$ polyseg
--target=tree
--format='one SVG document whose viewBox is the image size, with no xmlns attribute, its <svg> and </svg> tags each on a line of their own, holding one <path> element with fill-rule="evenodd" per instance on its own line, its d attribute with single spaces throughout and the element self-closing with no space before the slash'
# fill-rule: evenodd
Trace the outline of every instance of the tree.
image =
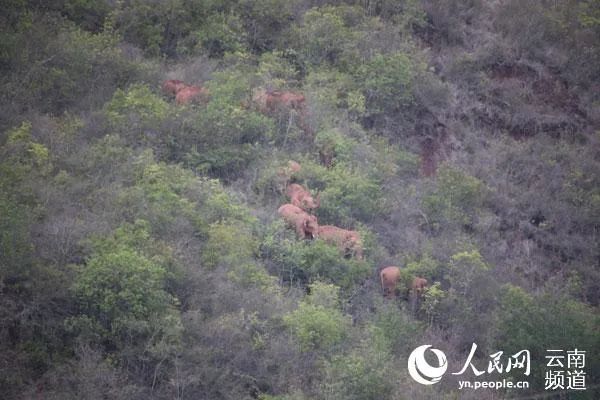
<svg viewBox="0 0 600 400">
<path fill-rule="evenodd" d="M 97 344 L 102 344 L 108 352 L 113 352 L 121 361 L 138 362 L 143 361 L 145 352 L 157 361 L 173 355 L 180 344 L 181 324 L 176 298 L 167 291 L 168 282 L 173 276 L 173 262 L 167 248 L 150 237 L 148 223 L 139 219 L 134 225 L 126 224 L 107 237 L 92 240 L 92 253 L 85 265 L 79 266 L 72 290 L 78 301 L 80 314 L 70 318 L 67 323 L 71 328 L 85 339 Z"/>
</svg>

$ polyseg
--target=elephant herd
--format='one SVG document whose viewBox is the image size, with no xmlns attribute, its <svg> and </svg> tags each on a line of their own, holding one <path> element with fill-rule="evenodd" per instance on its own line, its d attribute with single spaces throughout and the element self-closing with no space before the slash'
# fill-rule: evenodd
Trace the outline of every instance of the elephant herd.
<svg viewBox="0 0 600 400">
<path fill-rule="evenodd" d="M 319 239 L 336 246 L 344 257 L 353 257 L 359 260 L 363 259 L 363 247 L 360 235 L 357 231 L 344 229 L 331 225 L 319 225 L 316 215 L 311 214 L 320 206 L 320 196 L 313 197 L 309 191 L 301 185 L 296 183 L 290 183 L 288 179 L 285 184 L 285 192 L 290 202 L 281 206 L 278 210 L 280 217 L 291 227 L 295 230 L 299 238 L 312 240 Z M 281 111 L 294 111 L 294 115 L 298 116 L 296 123 L 306 134 L 313 134 L 307 122 L 307 109 L 305 96 L 300 93 L 289 91 L 276 91 L 259 88 L 253 91 L 252 102 L 255 108 L 260 112 L 269 116 L 281 115 Z M 189 85 L 179 80 L 165 80 L 162 85 L 163 92 L 169 96 L 174 97 L 177 104 L 182 105 L 193 103 L 206 104 L 210 99 L 210 94 L 207 88 L 201 86 Z M 401 276 L 399 266 L 387 266 L 380 271 L 380 276 L 383 293 L 386 298 L 396 297 L 398 284 Z M 418 299 L 426 288 L 428 283 L 426 279 L 416 276 L 411 284 L 411 293 Z M 288 178 L 301 170 L 300 164 L 290 160 L 287 168 L 281 173 Z M 250 108 L 249 104 L 242 104 L 244 108 Z"/>
<path fill-rule="evenodd" d="M 301 130 L 310 135 L 312 131 L 308 123 L 308 111 L 305 96 L 301 93 L 290 91 L 282 91 L 258 88 L 253 91 L 252 98 L 252 103 L 257 110 L 263 114 L 273 117 L 287 111 L 293 111 L 297 118 L 296 123 Z M 206 87 L 194 85 L 189 85 L 180 80 L 165 80 L 162 85 L 162 89 L 165 94 L 175 98 L 175 102 L 179 105 L 183 105 L 192 103 L 205 104 L 210 100 L 210 92 Z M 245 102 L 241 105 L 245 108 L 249 108 L 251 105 Z"/>
<path fill-rule="evenodd" d="M 342 255 L 346 257 L 354 257 L 360 261 L 363 257 L 363 246 L 359 232 L 352 230 L 348 230 L 331 225 L 319 225 L 317 217 L 311 213 L 320 205 L 319 195 L 315 197 L 302 185 L 288 182 L 285 192 L 291 202 L 281 206 L 278 210 L 278 214 L 289 226 L 295 230 L 299 238 L 308 240 L 319 239 L 331 244 L 336 245 Z M 398 285 L 401 275 L 400 268 L 396 266 L 389 266 L 381 269 L 380 276 L 383 293 L 386 298 L 393 298 L 397 296 Z M 416 276 L 412 281 L 410 290 L 415 299 L 419 299 L 428 285 L 428 280 Z M 288 161 L 288 167 L 281 171 L 281 175 L 289 177 L 301 170 L 301 166 L 296 161 Z"/>
<path fill-rule="evenodd" d="M 282 205 L 278 210 L 278 214 L 288 225 L 295 229 L 298 236 L 303 239 L 319 239 L 336 246 L 342 255 L 346 257 L 354 257 L 360 260 L 363 256 L 362 243 L 359 232 L 352 230 L 348 230 L 331 225 L 319 225 L 317 217 L 311 213 L 320 206 L 320 201 L 319 196 L 313 197 L 309 191 L 301 185 L 294 183 L 288 183 L 286 190 L 286 195 L 290 199 L 290 203 Z M 298 163 L 291 161 L 289 163 L 289 169 L 298 173 L 300 167 Z"/>
<path fill-rule="evenodd" d="M 395 266 L 389 266 L 382 269 L 380 273 L 381 284 L 384 296 L 388 298 L 392 298 L 397 296 L 397 287 L 401 277 L 401 272 L 399 267 Z M 428 286 L 428 282 L 425 278 L 419 277 L 415 277 L 412 282 L 410 288 L 410 292 L 415 299 L 419 299 Z"/>
</svg>

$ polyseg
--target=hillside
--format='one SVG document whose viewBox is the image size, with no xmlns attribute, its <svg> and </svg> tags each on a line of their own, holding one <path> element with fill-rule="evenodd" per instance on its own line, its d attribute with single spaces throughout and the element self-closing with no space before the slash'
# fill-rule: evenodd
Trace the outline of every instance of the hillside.
<svg viewBox="0 0 600 400">
<path fill-rule="evenodd" d="M 440 0 L 160 0 L 90 1 L 84 0 L 4 1 L 0 20 L 0 392 L 5 399 L 198 399 L 325 400 L 554 398 L 597 399 L 600 388 L 600 1 Z M 448 371 L 437 384 L 421 385 L 407 368 L 413 349 L 429 344 L 446 356 Z M 549 365 L 549 350 L 585 351 L 585 363 L 555 368 Z M 529 388 L 469 389 L 461 386 L 476 381 L 527 381 Z M 529 350 L 531 374 L 516 362 L 521 350 Z M 387 266 L 399 266 L 400 280 L 385 274 Z M 433 369 L 436 358 L 421 359 Z M 563 373 L 563 385 L 550 373 Z"/>
</svg>

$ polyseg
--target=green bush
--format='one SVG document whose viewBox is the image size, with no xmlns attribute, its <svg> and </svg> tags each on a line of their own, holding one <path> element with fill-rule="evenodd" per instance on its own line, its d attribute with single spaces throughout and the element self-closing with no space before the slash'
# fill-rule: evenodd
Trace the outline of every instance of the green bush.
<svg viewBox="0 0 600 400">
<path fill-rule="evenodd" d="M 297 0 L 240 0 L 237 5 L 236 10 L 243 24 L 246 35 L 247 46 L 252 52 L 261 53 L 278 47 L 279 43 L 278 39 L 289 25 L 289 21 L 294 17 L 294 12 L 301 3 Z"/>
<path fill-rule="evenodd" d="M 586 352 L 586 371 L 595 371 L 600 367 L 598 353 L 598 328 L 600 324 L 600 320 L 597 314 L 590 306 L 567 297 L 559 293 L 542 293 L 538 295 L 532 295 L 527 293 L 521 288 L 508 284 L 502 288 L 501 299 L 495 320 L 494 329 L 494 346 L 505 351 L 506 354 L 513 354 L 524 349 L 531 351 L 531 368 L 532 390 L 541 390 L 544 385 L 547 349 L 556 349 L 570 351 L 577 349 Z"/>
<path fill-rule="evenodd" d="M 448 271 L 448 278 L 452 288 L 460 294 L 464 296 L 474 291 L 474 283 L 481 277 L 485 277 L 490 270 L 490 266 L 486 264 L 477 250 L 458 252 L 457 254 L 452 255 Z"/>
<path fill-rule="evenodd" d="M 334 165 L 336 161 L 347 162 L 352 161 L 353 151 L 358 144 L 357 142 L 341 134 L 338 130 L 333 129 L 329 130 L 321 131 L 316 135 L 314 143 L 318 150 L 323 165 Z"/>
<path fill-rule="evenodd" d="M 433 285 L 435 281 L 441 281 L 445 278 L 447 278 L 448 266 L 441 262 L 433 258 L 428 253 L 424 253 L 418 260 L 410 259 L 406 262 L 405 268 L 403 268 L 401 276 L 401 282 L 407 292 L 410 289 L 412 282 L 415 277 L 421 277 L 428 280 L 429 285 Z"/>
<path fill-rule="evenodd" d="M 173 55 L 178 41 L 184 38 L 189 34 L 192 14 L 188 10 L 189 6 L 185 0 L 171 0 L 164 2 L 147 2 L 139 0 L 129 0 L 117 3 L 110 15 L 110 23 L 121 36 L 128 42 L 140 47 L 147 55 L 156 56 L 164 54 Z"/>
<path fill-rule="evenodd" d="M 216 222 L 211 224 L 208 230 L 208 239 L 202 251 L 202 259 L 205 266 L 209 268 L 214 268 L 218 266 L 223 266 L 230 269 L 240 265 L 251 263 L 258 251 L 258 243 L 252 231 L 248 230 L 248 227 L 238 223 L 234 224 L 221 222 Z"/>
<path fill-rule="evenodd" d="M 393 388 L 393 384 L 390 378 L 390 371 L 386 369 L 392 367 L 382 362 L 381 358 L 374 355 L 369 355 L 365 356 L 358 354 L 353 354 L 333 357 L 332 361 L 328 363 L 326 367 L 327 375 L 324 391 L 331 394 L 329 398 L 339 400 L 374 400 L 388 398 L 392 394 Z"/>
<path fill-rule="evenodd" d="M 261 290 L 268 295 L 273 296 L 280 294 L 280 287 L 278 284 L 276 277 L 270 275 L 262 265 L 255 262 L 250 262 L 246 261 L 246 262 L 233 265 L 232 269 L 227 275 L 230 280 L 244 288 L 258 287 Z"/>
<path fill-rule="evenodd" d="M 422 201 L 423 210 L 427 216 L 429 222 L 435 228 L 439 228 L 449 223 L 455 223 L 465 226 L 472 225 L 476 220 L 477 215 L 481 210 L 485 194 L 485 186 L 480 180 L 461 171 L 447 166 L 439 169 L 435 184 L 424 197 Z"/>
<path fill-rule="evenodd" d="M 89 339 L 102 343 L 107 341 L 121 352 L 128 353 L 135 349 L 144 348 L 161 352 L 164 346 L 170 347 L 177 346 L 180 340 L 181 324 L 177 310 L 177 299 L 165 290 L 169 279 L 172 274 L 171 255 L 165 246 L 153 241 L 150 236 L 148 224 L 143 221 L 138 221 L 133 225 L 124 224 L 108 237 L 98 238 L 92 241 L 92 254 L 85 265 L 79 266 L 72 290 L 79 302 L 81 314 L 67 320 L 68 326 Z"/>
<path fill-rule="evenodd" d="M 52 165 L 48 148 L 32 138 L 30 122 L 24 122 L 19 126 L 6 132 L 6 143 L 0 147 L 0 216 L 0 278 L 0 282 L 14 282 L 20 284 L 25 282 L 23 278 L 28 279 L 33 267 L 34 246 L 31 244 L 30 231 L 33 222 L 42 215 L 43 208 L 39 203 L 36 194 L 36 187 L 50 176 Z"/>
<path fill-rule="evenodd" d="M 132 218 L 142 218 L 148 221 L 154 231 L 166 234 L 172 226 L 176 224 L 178 218 L 185 218 L 200 228 L 203 222 L 196 212 L 196 202 L 185 194 L 195 185 L 193 174 L 176 166 L 169 166 L 165 164 L 157 164 L 152 162 L 151 155 L 146 154 L 139 159 L 138 169 L 134 171 L 134 184 L 121 192 L 118 197 L 118 203 L 124 214 Z"/>
<path fill-rule="evenodd" d="M 492 272 L 492 268 L 483 258 L 477 249 L 470 249 L 453 254 L 449 261 L 446 275 L 443 279 L 450 285 L 446 291 L 434 289 L 426 300 L 425 309 L 431 321 L 437 318 L 439 324 L 454 331 L 461 340 L 462 345 L 467 346 L 469 342 L 476 342 L 484 347 L 489 345 L 494 310 L 497 304 L 498 298 L 499 285 Z M 478 318 L 473 318 L 474 314 Z"/>
<path fill-rule="evenodd" d="M 425 328 L 422 323 L 409 317 L 406 311 L 400 310 L 394 305 L 389 305 L 378 311 L 376 315 L 371 331 L 373 338 L 373 344 L 379 351 L 399 356 L 408 355 L 411 350 L 418 344 Z"/>
<path fill-rule="evenodd" d="M 316 189 L 321 194 L 321 206 L 316 210 L 322 224 L 329 223 L 344 226 L 352 226 L 354 220 L 369 221 L 385 212 L 381 187 L 382 180 L 379 176 L 370 175 L 369 171 L 365 171 L 357 165 L 347 163 L 339 162 L 329 169 L 314 165 L 304 164 L 301 176 L 305 177 L 310 187 Z"/>
<path fill-rule="evenodd" d="M 4 83 L 11 88 L 11 96 L 2 95 L 1 99 L 7 111 L 20 112 L 18 107 L 33 106 L 43 112 L 59 114 L 68 108 L 73 110 L 90 108 L 106 101 L 117 87 L 121 87 L 134 78 L 141 78 L 151 71 L 149 64 L 141 63 L 136 64 L 126 57 L 119 45 L 118 37 L 108 29 L 104 32 L 95 34 L 84 31 L 63 20 L 50 17 L 40 17 L 35 15 L 35 22 L 31 21 L 19 31 L 7 33 L 11 38 L 6 45 L 8 47 L 1 54 L 10 57 L 4 62 L 0 61 L 6 67 Z"/>
<path fill-rule="evenodd" d="M 355 42 L 358 38 L 359 33 L 345 23 L 343 13 L 350 7 L 334 7 L 328 6 L 320 8 L 313 8 L 306 12 L 303 17 L 303 25 L 295 28 L 292 32 L 292 40 L 296 42 L 295 48 L 298 48 L 303 59 L 307 63 L 313 65 L 328 65 L 337 66 L 345 61 L 349 61 Z"/>
<path fill-rule="evenodd" d="M 273 120 L 243 105 L 250 99 L 250 89 L 248 77 L 239 71 L 234 73 L 225 71 L 217 74 L 208 86 L 210 93 L 210 99 L 209 103 L 183 123 L 182 130 L 175 135 L 177 142 L 174 157 L 185 162 L 189 166 L 201 171 L 209 173 L 225 179 L 234 179 L 253 161 L 257 159 L 262 151 L 262 146 L 273 137 L 274 129 Z"/>
<path fill-rule="evenodd" d="M 367 112 L 371 114 L 378 114 L 382 113 L 390 115 L 399 110 L 410 107 L 414 103 L 413 88 L 417 69 L 412 61 L 407 54 L 401 53 L 396 53 L 387 55 L 377 55 L 359 68 L 357 74 L 357 79 L 365 97 L 366 101 Z"/>
<path fill-rule="evenodd" d="M 243 50 L 243 45 L 246 40 L 246 33 L 243 29 L 242 22 L 239 17 L 233 14 L 227 14 L 220 13 L 212 15 L 202 26 L 201 29 L 197 30 L 193 33 L 197 42 L 196 49 L 197 52 L 204 52 L 210 57 L 223 57 L 225 53 L 231 53 Z"/>
<path fill-rule="evenodd" d="M 105 106 L 105 111 L 110 125 L 113 130 L 120 132 L 126 136 L 133 133 L 139 135 L 145 130 L 154 129 L 162 123 L 168 115 L 170 111 L 170 106 L 159 96 L 155 94 L 145 85 L 135 84 L 125 90 L 117 89 L 112 98 Z"/>
<path fill-rule="evenodd" d="M 350 259 L 343 258 L 338 248 L 328 244 L 321 240 L 316 240 L 315 242 L 304 246 L 301 253 L 299 267 L 312 280 L 325 280 L 336 284 L 345 289 L 350 288 L 366 279 L 370 272 L 369 266 L 366 262 L 357 260 L 352 258 Z"/>
<path fill-rule="evenodd" d="M 317 280 L 334 283 L 344 289 L 350 289 L 367 278 L 370 272 L 369 265 L 364 261 L 357 260 L 353 258 L 344 258 L 336 246 L 328 244 L 321 240 L 315 240 L 310 242 L 296 239 L 296 233 L 292 230 L 285 227 L 282 221 L 278 221 L 270 226 L 261 247 L 262 256 L 274 264 L 281 279 L 291 284 L 296 281 L 307 283 Z"/>
<path fill-rule="evenodd" d="M 346 338 L 347 334 L 347 330 L 350 325 L 349 317 L 344 315 L 331 303 L 331 299 L 337 300 L 336 287 L 332 285 L 326 286 L 316 283 L 312 286 L 316 289 L 314 294 L 309 294 L 300 304 L 296 310 L 284 316 L 284 322 L 295 336 L 299 343 L 302 351 L 309 351 L 316 350 L 324 352 L 330 352 Z M 327 299 L 324 306 L 322 298 L 323 296 Z"/>
<path fill-rule="evenodd" d="M 154 233 L 166 240 L 176 240 L 181 231 L 192 232 L 199 237 L 204 238 L 210 236 L 211 224 L 216 223 L 231 224 L 235 221 L 245 228 L 251 228 L 256 219 L 249 214 L 248 209 L 234 200 L 223 188 L 218 181 L 196 177 L 194 173 L 179 166 L 156 163 L 150 152 L 144 152 L 134 160 L 132 170 L 126 171 L 132 184 L 119 192 L 116 198 L 119 212 L 127 219 L 143 218 L 149 222 Z M 214 225 L 215 233 L 219 225 Z"/>
<path fill-rule="evenodd" d="M 266 86 L 283 87 L 296 84 L 302 72 L 302 67 L 297 59 L 297 54 L 291 49 L 286 51 L 275 51 L 263 53 L 259 59 L 259 64 L 257 69 L 257 73 L 259 80 L 259 86 Z"/>
</svg>

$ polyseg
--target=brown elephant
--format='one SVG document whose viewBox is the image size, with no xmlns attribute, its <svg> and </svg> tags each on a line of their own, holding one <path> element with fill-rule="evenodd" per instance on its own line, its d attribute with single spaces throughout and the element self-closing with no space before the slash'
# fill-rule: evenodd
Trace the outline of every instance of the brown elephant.
<svg viewBox="0 0 600 400">
<path fill-rule="evenodd" d="M 319 226 L 319 237 L 328 243 L 335 244 L 345 257 L 346 255 L 355 256 L 357 259 L 362 260 L 363 254 L 362 241 L 358 232 L 351 230 L 347 230 L 334 226 L 328 225 Z"/>
<path fill-rule="evenodd" d="M 183 81 L 179 80 L 165 80 L 162 85 L 162 89 L 164 93 L 172 96 L 176 96 L 176 95 L 179 91 L 187 86 Z"/>
<path fill-rule="evenodd" d="M 292 109 L 299 111 L 304 111 L 305 107 L 305 96 L 300 93 L 296 93 L 288 91 L 274 91 L 272 92 L 267 92 L 266 105 L 267 109 L 271 112 L 276 111 L 281 108 Z"/>
<path fill-rule="evenodd" d="M 382 269 L 380 273 L 381 282 L 383 293 L 385 297 L 390 298 L 396 297 L 397 293 L 396 294 L 397 285 L 400 279 L 400 268 L 396 266 L 389 266 Z"/>
<path fill-rule="evenodd" d="M 293 109 L 299 111 L 303 111 L 305 107 L 305 98 L 303 94 L 287 91 L 275 91 L 267 89 L 259 88 L 254 90 L 252 98 L 253 102 L 257 105 L 260 112 L 266 114 L 271 114 L 284 109 Z"/>
<path fill-rule="evenodd" d="M 203 87 L 197 86 L 186 86 L 178 91 L 175 98 L 177 104 L 180 105 L 188 104 L 193 102 L 204 104 L 208 102 L 209 93 L 207 89 Z"/>
<path fill-rule="evenodd" d="M 284 112 L 288 112 L 292 110 L 296 111 L 298 116 L 297 123 L 298 127 L 303 130 L 306 134 L 312 135 L 312 131 L 307 122 L 308 112 L 306 105 L 306 100 L 304 95 L 300 93 L 289 91 L 275 91 L 268 89 L 258 88 L 253 91 L 252 101 L 257 107 L 260 112 L 266 115 L 275 116 Z"/>
<path fill-rule="evenodd" d="M 319 207 L 320 203 L 319 195 L 317 198 L 313 198 L 308 190 L 302 186 L 296 183 L 288 185 L 286 190 L 286 194 L 290 199 L 291 203 L 296 206 L 301 208 L 306 211 L 311 211 Z"/>
<path fill-rule="evenodd" d="M 283 204 L 278 210 L 278 214 L 291 226 L 295 229 L 299 237 L 311 239 L 318 237 L 319 226 L 316 217 L 307 213 L 300 208 L 292 204 Z"/>
<path fill-rule="evenodd" d="M 428 281 L 424 278 L 419 277 L 415 277 L 412 282 L 411 287 L 411 289 L 412 293 L 418 297 L 420 297 L 428 285 Z"/>
</svg>

